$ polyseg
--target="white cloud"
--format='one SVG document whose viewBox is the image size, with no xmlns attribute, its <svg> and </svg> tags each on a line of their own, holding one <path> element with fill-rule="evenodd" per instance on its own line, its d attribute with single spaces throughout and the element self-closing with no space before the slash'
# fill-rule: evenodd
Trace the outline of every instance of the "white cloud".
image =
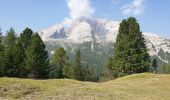
<svg viewBox="0 0 170 100">
<path fill-rule="evenodd" d="M 94 9 L 91 5 L 90 2 L 90 0 L 66 0 L 67 4 L 68 7 L 70 11 L 70 15 L 71 19 L 74 19 L 84 17 L 92 17 L 92 15 L 93 15 L 95 10 Z"/>
<path fill-rule="evenodd" d="M 137 15 L 141 15 L 143 12 L 143 8 L 144 10 L 143 6 L 144 8 L 143 4 L 145 0 L 133 0 L 132 2 L 126 5 L 121 8 L 122 10 L 122 14 L 127 15 L 132 15 L 130 14 Z"/>
</svg>

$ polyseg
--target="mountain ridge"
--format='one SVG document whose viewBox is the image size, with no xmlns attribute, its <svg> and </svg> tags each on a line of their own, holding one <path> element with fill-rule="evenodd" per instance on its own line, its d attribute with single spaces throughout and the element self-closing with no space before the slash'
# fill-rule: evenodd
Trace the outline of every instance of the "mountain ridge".
<svg viewBox="0 0 170 100">
<path fill-rule="evenodd" d="M 85 42 L 92 42 L 91 45 L 91 49 L 93 49 L 93 42 L 101 43 L 104 42 L 108 42 L 115 43 L 118 32 L 119 26 L 119 22 L 117 21 L 112 21 L 105 19 L 101 19 L 95 18 L 97 19 L 83 18 L 79 18 L 81 19 L 72 20 L 70 24 L 66 26 L 70 26 L 66 28 L 64 24 L 57 24 L 51 27 L 44 30 L 38 32 L 44 41 L 49 42 L 49 41 L 53 41 L 53 44 L 56 40 L 56 42 L 60 42 L 76 44 L 81 44 Z M 145 38 L 147 47 L 148 47 L 149 53 L 152 56 L 156 56 L 162 61 L 166 63 L 168 63 L 169 62 L 167 58 L 166 57 L 166 53 L 170 53 L 170 39 L 166 39 L 159 36 L 153 33 L 151 33 L 143 32 L 144 38 Z M 164 56 L 163 58 L 159 55 L 158 54 L 160 50 L 163 50 Z"/>
</svg>

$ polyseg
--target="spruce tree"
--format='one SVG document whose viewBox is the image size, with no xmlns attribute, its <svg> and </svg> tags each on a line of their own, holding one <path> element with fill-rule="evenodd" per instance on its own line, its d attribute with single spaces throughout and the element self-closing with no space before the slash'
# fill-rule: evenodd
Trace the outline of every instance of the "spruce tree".
<svg viewBox="0 0 170 100">
<path fill-rule="evenodd" d="M 130 69 L 130 73 L 138 73 L 145 72 L 149 71 L 150 65 L 150 56 L 148 52 L 147 48 L 145 44 L 145 42 L 144 35 L 143 37 L 141 30 L 140 32 L 140 28 L 139 24 L 138 24 L 136 19 L 132 17 L 131 17 L 127 19 L 129 35 L 128 36 L 128 41 L 129 41 L 127 45 L 128 45 L 128 49 L 127 51 L 128 55 L 128 59 L 126 60 L 128 64 L 131 68 Z"/>
<path fill-rule="evenodd" d="M 31 78 L 47 78 L 48 76 L 49 69 L 48 66 L 49 68 L 49 63 L 48 54 L 46 50 L 46 47 L 44 43 L 38 34 L 39 33 L 35 33 L 32 37 L 32 38 L 29 45 L 26 50 L 26 54 L 25 63 L 26 66 L 29 71 L 29 74 Z"/>
<path fill-rule="evenodd" d="M 114 54 L 114 59 L 113 57 L 114 61 L 114 66 L 118 68 L 117 69 L 121 72 L 124 72 L 125 70 L 125 63 L 126 59 L 124 58 L 127 58 L 127 52 L 126 54 L 127 45 L 126 47 L 128 32 L 128 25 L 126 20 L 124 18 L 120 24 L 119 30 L 118 33 L 116 40 Z"/>
<path fill-rule="evenodd" d="M 20 34 L 20 40 L 22 44 L 24 50 L 26 50 L 30 43 L 33 33 L 33 31 L 31 29 L 27 28 Z"/>
<path fill-rule="evenodd" d="M 5 38 L 5 47 L 4 62 L 4 67 L 5 75 L 7 76 L 11 76 L 12 77 L 17 76 L 17 68 L 18 67 L 14 66 L 14 62 L 15 58 L 14 59 L 15 54 L 14 56 L 14 50 L 16 42 L 16 38 L 17 40 L 16 36 L 15 31 L 12 27 L 7 33 L 6 37 Z"/>
<path fill-rule="evenodd" d="M 24 59 L 25 59 L 23 55 L 24 55 L 24 51 L 22 47 L 22 44 L 19 37 L 16 41 L 16 42 L 15 46 L 13 50 L 14 54 L 14 67 L 15 65 L 17 69 L 16 69 L 18 73 L 17 76 L 20 77 L 26 77 L 26 73 L 27 74 L 25 70 L 23 65 L 22 65 L 24 61 Z"/>
<path fill-rule="evenodd" d="M 120 24 L 119 32 L 116 40 L 114 56 L 115 66 L 117 66 L 119 68 L 120 72 L 122 72 L 126 74 L 130 74 L 137 73 L 145 72 L 149 71 L 150 63 L 150 57 L 147 50 L 145 43 L 145 40 L 143 36 L 141 30 L 140 32 L 140 27 L 135 18 L 131 17 L 126 20 L 123 20 Z"/>
<path fill-rule="evenodd" d="M 27 29 L 24 29 L 22 33 L 21 32 L 20 36 L 18 40 L 17 39 L 16 50 L 18 49 L 20 53 L 18 53 L 19 55 L 17 59 L 20 59 L 19 67 L 20 65 L 19 69 L 20 67 L 20 76 L 23 77 L 27 77 L 27 75 L 29 72 L 28 67 L 27 69 L 26 63 L 24 59 L 26 58 L 26 51 L 28 47 L 29 46 L 33 35 L 33 31 L 29 28 L 25 28 Z"/>
</svg>

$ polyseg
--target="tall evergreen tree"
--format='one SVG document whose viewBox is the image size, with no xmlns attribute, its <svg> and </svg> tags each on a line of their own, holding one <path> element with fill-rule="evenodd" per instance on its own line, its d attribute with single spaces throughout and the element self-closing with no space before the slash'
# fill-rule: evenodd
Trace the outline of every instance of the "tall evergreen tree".
<svg viewBox="0 0 170 100">
<path fill-rule="evenodd" d="M 157 62 L 156 58 L 155 60 L 154 58 L 152 62 L 152 66 L 154 69 L 154 75 L 156 72 L 158 67 Z"/>
<path fill-rule="evenodd" d="M 27 77 L 27 75 L 29 72 L 28 67 L 27 69 L 26 63 L 24 59 L 26 58 L 26 51 L 31 42 L 32 37 L 33 35 L 33 31 L 29 28 L 25 28 L 27 29 L 24 29 L 22 33 L 21 32 L 20 36 L 18 40 L 17 39 L 16 50 L 19 50 L 17 54 L 18 54 L 18 59 L 17 57 L 18 61 L 20 58 L 20 62 L 18 66 L 21 66 L 19 67 L 20 69 L 20 76 L 23 77 Z"/>
<path fill-rule="evenodd" d="M 126 48 L 127 37 L 128 33 L 128 26 L 126 20 L 125 19 L 120 23 L 119 32 L 116 39 L 115 49 L 114 56 L 115 66 L 119 68 L 120 71 L 124 71 L 125 67 L 125 61 L 124 57 L 127 56 L 125 52 Z"/>
<path fill-rule="evenodd" d="M 48 54 L 46 50 L 45 51 L 46 47 L 42 40 L 38 34 L 39 33 L 35 33 L 32 37 L 31 42 L 30 40 L 30 44 L 26 50 L 26 58 L 25 60 L 26 66 L 29 71 L 29 75 L 33 78 L 47 78 L 49 69 L 48 66 L 49 68 L 49 63 Z"/>
<path fill-rule="evenodd" d="M 14 54 L 14 50 L 16 42 L 16 38 L 17 40 L 16 36 L 15 31 L 12 27 L 7 33 L 6 37 L 5 38 L 5 50 L 4 65 L 5 63 L 4 67 L 5 75 L 15 77 L 13 76 L 18 76 L 16 75 L 17 73 L 17 69 L 15 65 L 14 67 L 14 59 L 15 61 L 14 57 L 15 55 Z"/>
<path fill-rule="evenodd" d="M 75 64 L 75 73 L 76 79 L 81 80 L 83 80 L 83 74 L 82 76 L 83 71 L 82 73 L 83 69 L 82 71 L 81 60 L 81 54 L 80 50 L 78 50 L 76 51 Z"/>
<path fill-rule="evenodd" d="M 114 56 L 115 66 L 117 66 L 121 72 L 128 74 L 144 72 L 148 71 L 150 66 L 150 57 L 147 51 L 146 44 L 145 46 L 145 41 L 141 31 L 140 32 L 140 27 L 135 18 L 131 17 L 126 20 L 123 20 L 120 24 L 119 32 L 116 40 Z"/>
<path fill-rule="evenodd" d="M 65 50 L 63 48 L 59 48 L 57 49 L 56 50 L 54 54 L 53 54 L 51 62 L 52 66 L 52 68 L 50 74 L 51 78 L 63 78 L 64 77 L 63 73 L 63 69 L 65 65 L 66 67 L 68 63 L 68 57 Z"/>
<path fill-rule="evenodd" d="M 4 74 L 4 49 L 3 38 L 2 33 L 0 28 L 0 76 L 3 76 Z"/>
<path fill-rule="evenodd" d="M 18 73 L 17 76 L 20 77 L 26 77 L 26 73 L 27 74 L 25 70 L 23 65 L 22 65 L 24 61 L 25 58 L 23 57 L 24 53 L 24 52 L 21 41 L 20 42 L 20 38 L 17 38 L 15 46 L 13 50 L 14 54 L 14 64 L 13 62 L 14 66 L 18 69 L 16 69 Z"/>
<path fill-rule="evenodd" d="M 33 31 L 31 29 L 27 28 L 20 34 L 20 40 L 24 49 L 25 50 L 26 50 L 30 43 L 33 33 Z"/>
</svg>

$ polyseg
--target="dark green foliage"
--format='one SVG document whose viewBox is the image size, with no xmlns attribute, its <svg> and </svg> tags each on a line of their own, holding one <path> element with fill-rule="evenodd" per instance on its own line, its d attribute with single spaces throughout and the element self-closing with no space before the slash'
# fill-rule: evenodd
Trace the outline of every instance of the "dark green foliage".
<svg viewBox="0 0 170 100">
<path fill-rule="evenodd" d="M 20 53 L 21 57 L 20 55 L 21 58 L 19 59 L 22 59 L 20 65 L 19 64 L 21 71 L 20 69 L 21 73 L 22 78 L 23 77 L 27 77 L 27 75 L 29 72 L 27 66 L 26 68 L 26 63 L 24 59 L 26 58 L 26 51 L 28 47 L 29 46 L 33 35 L 33 31 L 31 29 L 27 28 L 25 30 L 24 29 L 22 33 L 21 33 L 19 38 L 17 42 L 18 44 L 18 48 L 17 46 L 18 50 L 20 47 Z"/>
<path fill-rule="evenodd" d="M 145 72 L 149 71 L 150 65 L 150 57 L 147 51 L 144 38 L 140 30 L 139 24 L 138 24 L 136 19 L 132 17 L 131 17 L 126 20 L 123 20 L 120 24 L 119 33 L 117 37 L 115 47 L 114 60 L 115 64 L 114 65 L 119 68 L 119 71 L 125 73 L 125 74 L 129 74 Z"/>
<path fill-rule="evenodd" d="M 81 52 L 79 48 L 76 52 L 75 57 L 75 66 L 74 71 L 75 79 L 82 81 L 98 81 L 100 76 L 97 76 L 97 79 L 94 75 L 93 77 L 94 72 L 93 68 L 88 65 L 90 64 L 85 64 L 83 65 L 81 60 L 82 54 L 81 56 Z"/>
<path fill-rule="evenodd" d="M 167 65 L 163 65 L 160 70 L 161 70 L 161 73 L 164 74 L 170 74 L 170 64 L 165 64 Z"/>
<path fill-rule="evenodd" d="M 55 48 L 64 47 L 67 53 L 68 56 L 69 54 L 69 64 L 70 62 L 71 66 L 75 66 L 75 52 L 73 51 L 77 51 L 77 48 L 80 49 L 81 53 L 81 64 L 84 68 L 87 65 L 89 65 L 90 68 L 88 69 L 92 70 L 92 77 L 95 79 L 101 79 L 105 80 L 103 78 L 107 76 L 104 73 L 106 72 L 106 68 L 109 56 L 113 57 L 114 49 L 114 43 L 110 42 L 98 43 L 94 43 L 93 48 L 93 53 L 91 47 L 92 42 L 85 42 L 81 44 L 68 43 L 63 41 L 61 42 L 63 43 L 59 42 L 55 42 L 49 41 L 44 42 L 46 43 L 47 49 L 49 52 L 54 51 L 57 49 Z M 165 62 L 161 61 L 157 56 L 152 57 L 152 58 L 156 58 L 158 63 L 158 71 L 160 71 L 161 67 Z M 123 76 L 127 74 L 122 73 L 121 74 L 119 70 L 118 72 L 115 72 L 116 77 Z M 170 59 L 167 57 L 170 57 L 170 53 L 169 55 L 166 51 L 164 55 L 163 55 L 164 57 L 166 53 L 166 59 Z M 51 53 L 50 56 L 52 56 Z M 114 61 L 113 63 L 115 64 Z M 159 56 L 161 56 L 160 54 Z M 114 73 L 113 74 L 114 76 Z"/>
<path fill-rule="evenodd" d="M 79 49 L 76 53 L 75 62 L 75 75 L 77 80 L 83 80 L 83 74 L 82 76 L 83 71 L 82 73 L 81 59 L 81 54 Z"/>
<path fill-rule="evenodd" d="M 107 63 L 107 64 L 106 68 L 107 67 L 106 71 L 107 77 L 111 78 L 112 79 L 114 75 L 113 75 L 116 70 L 115 66 L 114 68 L 113 58 L 111 57 L 110 56 Z"/>
<path fill-rule="evenodd" d="M 76 79 L 75 72 L 75 67 L 71 65 L 67 66 L 64 66 L 62 70 L 64 77 L 65 78 Z"/>
<path fill-rule="evenodd" d="M 158 65 L 157 64 L 157 60 L 155 59 L 153 59 L 152 64 L 153 70 L 154 68 L 154 73 L 158 72 L 157 71 Z"/>
<path fill-rule="evenodd" d="M 77 67 L 81 67 L 81 54 L 79 49 L 76 53 L 76 65 Z"/>
<path fill-rule="evenodd" d="M 25 52 L 24 48 L 22 46 L 22 42 L 21 42 L 19 37 L 16 41 L 15 48 L 13 49 L 14 53 L 14 66 L 16 66 L 16 67 L 19 72 L 18 77 L 26 77 L 26 73 L 27 75 L 26 70 L 24 64 L 23 66 L 24 62 L 25 57 L 24 59 Z"/>
<path fill-rule="evenodd" d="M 76 52 L 75 61 L 75 66 L 74 71 L 75 79 L 82 81 L 95 81 L 92 76 L 92 69 L 90 69 L 90 67 L 88 65 L 82 66 L 81 61 L 81 53 L 79 48 Z"/>
<path fill-rule="evenodd" d="M 107 57 L 110 55 L 113 55 L 114 45 L 114 44 L 110 42 L 102 43 L 97 43 L 97 42 L 93 45 L 94 47 L 92 52 L 91 46 L 92 42 L 85 42 L 81 44 L 72 44 L 65 42 L 59 43 L 61 42 L 56 42 L 54 43 L 49 41 L 47 42 L 46 43 L 48 51 L 55 51 L 56 49 L 57 48 L 62 47 L 64 44 L 64 47 L 66 51 L 69 56 L 70 59 L 69 60 L 70 66 L 76 67 L 76 53 L 78 50 L 76 49 L 80 49 L 81 53 L 81 64 L 82 68 L 86 68 L 84 67 L 88 66 L 91 73 L 91 76 L 90 76 L 92 80 L 88 80 L 91 81 L 100 81 L 97 79 L 101 79 L 101 76 L 102 78 L 105 71 L 105 68 L 103 66 L 107 65 L 106 64 Z M 75 50 L 75 54 L 74 52 Z"/>
<path fill-rule="evenodd" d="M 69 78 L 78 80 L 83 81 L 98 81 L 99 79 L 100 78 L 93 77 L 92 72 L 93 74 L 93 70 L 87 65 L 83 66 L 81 63 L 81 54 L 80 50 L 77 50 L 75 55 L 75 59 L 74 63 L 69 62 L 69 60 L 67 54 L 63 48 L 58 48 L 53 55 L 51 61 L 51 66 L 52 64 L 50 74 L 50 78 Z"/>
<path fill-rule="evenodd" d="M 4 50 L 3 37 L 0 29 L 0 77 L 3 76 L 4 76 Z"/>
<path fill-rule="evenodd" d="M 2 44 L 2 47 L 0 49 L 0 54 L 1 52 L 0 59 L 0 63 L 1 61 L 0 68 L 0 76 L 20 77 L 28 77 L 29 75 L 33 77 L 30 78 L 47 78 L 49 73 L 49 65 L 48 54 L 46 50 L 45 51 L 46 47 L 45 45 L 38 34 L 36 32 L 33 36 L 33 32 L 32 30 L 27 28 L 21 33 L 20 37 L 16 37 L 14 29 L 11 28 L 7 33 L 7 34 L 4 40 L 4 43 L 1 42 L 1 37 L 0 40 L 0 47 Z M 2 58 L 4 59 L 1 59 Z"/>
<path fill-rule="evenodd" d="M 14 77 L 18 75 L 18 71 L 16 66 L 14 66 L 15 60 L 14 56 L 15 58 L 14 48 L 15 50 L 16 40 L 17 39 L 15 33 L 15 32 L 13 28 L 11 28 L 7 33 L 6 37 L 5 38 L 5 50 L 4 54 L 5 52 L 4 57 L 4 74 L 7 76 L 11 76 L 11 77 L 13 76 Z"/>
<path fill-rule="evenodd" d="M 31 42 L 30 40 L 30 44 L 26 50 L 26 54 L 25 63 L 27 70 L 29 70 L 29 76 L 32 78 L 47 78 L 48 74 L 48 72 L 49 68 L 48 70 L 49 65 L 48 54 L 46 50 L 44 49 L 46 48 L 45 45 L 42 40 L 38 34 L 39 33 L 35 33 L 32 37 Z"/>
<path fill-rule="evenodd" d="M 52 63 L 52 68 L 50 73 L 50 77 L 53 78 L 63 78 L 64 77 L 63 72 L 63 68 L 67 66 L 68 64 L 68 55 L 67 57 L 65 50 L 63 48 L 60 48 L 56 49 L 56 50 L 53 56 L 52 55 L 51 65 Z"/>
<path fill-rule="evenodd" d="M 30 43 L 33 33 L 33 31 L 31 29 L 27 28 L 20 34 L 20 40 L 22 44 L 23 49 L 26 50 Z"/>
<path fill-rule="evenodd" d="M 96 78 L 92 76 L 93 70 L 87 65 L 83 67 L 82 67 L 80 71 L 81 72 L 80 77 L 81 75 L 80 80 L 81 81 L 99 81 L 99 77 Z"/>
</svg>

